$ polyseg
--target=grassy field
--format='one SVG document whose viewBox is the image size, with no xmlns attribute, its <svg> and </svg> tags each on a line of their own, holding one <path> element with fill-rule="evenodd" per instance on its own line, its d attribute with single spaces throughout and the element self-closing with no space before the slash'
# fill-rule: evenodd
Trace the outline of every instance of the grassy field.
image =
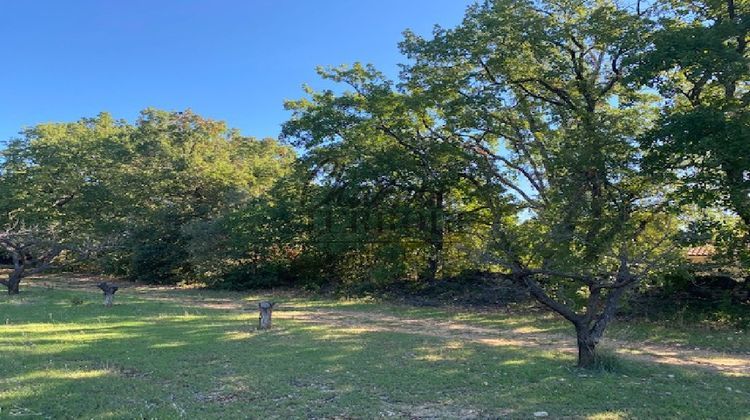
<svg viewBox="0 0 750 420">
<path fill-rule="evenodd" d="M 678 356 L 658 358 L 628 350 L 611 357 L 609 369 L 595 372 L 574 369 L 575 355 L 563 343 L 571 343 L 568 326 L 544 314 L 464 313 L 449 310 L 388 305 L 362 301 L 337 301 L 301 297 L 283 293 L 262 296 L 209 291 L 136 288 L 121 289 L 112 308 L 106 308 L 90 282 L 45 286 L 37 280 L 26 283 L 21 296 L 0 298 L 0 417 L 26 416 L 42 418 L 416 418 L 533 418 L 535 412 L 547 412 L 550 418 L 750 418 L 750 373 L 740 364 L 749 359 L 750 346 L 747 332 L 681 325 L 673 328 L 661 323 L 637 323 L 631 326 L 614 325 L 610 346 L 613 352 L 629 341 L 636 350 L 642 341 Z M 266 332 L 255 331 L 257 316 L 254 303 L 262 297 L 281 301 L 274 315 L 274 329 Z M 705 366 L 679 362 L 701 358 L 680 358 L 681 348 L 695 352 L 698 347 Z M 735 369 L 715 368 L 725 357 Z"/>
</svg>

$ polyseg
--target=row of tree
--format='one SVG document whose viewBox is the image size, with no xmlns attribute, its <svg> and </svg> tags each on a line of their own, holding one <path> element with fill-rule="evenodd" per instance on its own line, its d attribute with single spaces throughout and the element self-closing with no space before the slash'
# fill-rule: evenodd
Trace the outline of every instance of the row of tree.
<svg viewBox="0 0 750 420">
<path fill-rule="evenodd" d="M 371 66 L 356 65 L 319 70 L 322 77 L 344 85 L 343 92 L 307 90 L 307 98 L 285 104 L 293 115 L 282 129 L 282 141 L 249 139 L 219 123 L 193 114 L 146 110 L 133 125 L 105 114 L 73 123 L 37 125 L 9 143 L 0 166 L 0 216 L 9 227 L 1 240 L 17 268 L 33 264 L 54 245 L 66 256 L 101 254 L 93 260 L 100 269 L 145 281 L 165 283 L 192 281 L 239 287 L 280 284 L 381 284 L 400 279 L 431 281 L 474 269 L 499 273 L 526 288 L 541 303 L 569 320 L 577 330 L 580 366 L 594 364 L 596 346 L 626 291 L 683 263 L 682 249 L 691 243 L 713 243 L 717 250 L 716 259 L 740 271 L 747 269 L 750 234 L 750 63 L 747 49 L 750 3 L 744 0 L 671 0 L 623 5 L 607 0 L 492 0 L 469 7 L 462 23 L 454 29 L 437 28 L 429 39 L 407 32 L 400 48 L 408 59 L 398 81 L 389 80 Z M 39 244 L 25 238 L 32 227 Z"/>
<path fill-rule="evenodd" d="M 241 136 L 223 123 L 202 118 L 190 112 L 171 112 L 145 110 L 135 124 L 115 120 L 107 114 L 70 123 L 39 125 L 23 132 L 23 137 L 10 141 L 3 153 L 0 212 L 12 228 L 5 231 L 6 248 L 15 260 L 16 269 L 22 271 L 27 264 L 32 270 L 36 267 L 34 256 L 54 247 L 75 260 L 79 256 L 90 257 L 84 261 L 109 272 L 155 283 L 174 283 L 195 275 L 199 270 L 212 271 L 204 264 L 219 252 L 209 241 L 214 224 L 225 215 L 267 194 L 277 180 L 289 171 L 294 159 L 293 151 L 271 139 L 258 140 Z"/>
</svg>

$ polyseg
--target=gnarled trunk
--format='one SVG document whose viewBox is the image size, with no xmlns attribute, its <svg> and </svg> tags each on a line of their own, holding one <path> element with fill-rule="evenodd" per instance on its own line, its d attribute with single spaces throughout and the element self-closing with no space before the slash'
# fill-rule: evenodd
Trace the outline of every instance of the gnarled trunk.
<svg viewBox="0 0 750 420">
<path fill-rule="evenodd" d="M 20 290 L 20 282 L 21 278 L 14 279 L 12 275 L 11 277 L 8 281 L 7 286 L 9 295 L 14 295 L 19 294 Z"/>
<path fill-rule="evenodd" d="M 18 223 L 0 232 L 0 249 L 11 256 L 13 261 L 13 271 L 6 280 L 0 280 L 0 284 L 7 286 L 9 295 L 18 294 L 21 280 L 25 277 L 37 274 L 49 268 L 52 262 L 64 249 L 63 245 L 53 240 L 54 234 L 34 228 L 27 229 Z"/>
<path fill-rule="evenodd" d="M 625 291 L 634 284 L 635 278 L 631 276 L 627 266 L 627 260 L 623 257 L 615 283 L 609 287 L 609 292 L 604 300 L 602 309 L 602 285 L 592 283 L 589 287 L 590 293 L 585 314 L 578 314 L 571 308 L 551 298 L 533 277 L 529 275 L 529 271 L 518 270 L 509 277 L 515 282 L 524 285 L 528 288 L 531 295 L 544 305 L 561 315 L 575 326 L 577 336 L 578 358 L 578 368 L 594 368 L 597 364 L 596 348 L 608 325 L 614 317 L 619 300 Z"/>
<path fill-rule="evenodd" d="M 595 366 L 597 357 L 596 352 L 596 347 L 597 343 L 590 333 L 581 329 L 582 328 L 577 327 L 578 361 L 577 366 L 581 368 L 591 368 Z"/>
<path fill-rule="evenodd" d="M 15 267 L 13 272 L 9 275 L 8 280 L 1 283 L 7 286 L 9 295 L 14 295 L 19 294 L 20 290 L 20 283 L 24 275 L 24 266 L 18 263 L 18 260 L 14 258 Z"/>
</svg>

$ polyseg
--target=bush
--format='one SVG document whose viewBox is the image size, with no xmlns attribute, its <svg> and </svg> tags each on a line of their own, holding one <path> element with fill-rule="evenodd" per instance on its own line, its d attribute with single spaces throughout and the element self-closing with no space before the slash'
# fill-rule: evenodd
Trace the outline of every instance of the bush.
<svg viewBox="0 0 750 420">
<path fill-rule="evenodd" d="M 162 243 L 148 243 L 142 244 L 134 249 L 131 258 L 130 266 L 127 274 L 131 279 L 147 283 L 160 284 L 176 284 L 185 278 L 184 275 L 188 271 L 185 262 L 187 258 L 187 252 L 178 244 L 165 241 Z"/>
<path fill-rule="evenodd" d="M 656 320 L 666 320 L 693 323 L 703 323 L 713 327 L 750 328 L 750 292 L 747 281 L 737 281 L 727 277 L 717 276 L 694 276 L 687 272 L 680 272 L 664 276 L 655 287 L 641 291 L 631 297 L 621 309 L 620 314 L 629 317 L 643 317 Z"/>
<path fill-rule="evenodd" d="M 282 276 L 278 267 L 271 266 L 259 267 L 247 264 L 245 265 L 239 265 L 230 269 L 219 278 L 211 285 L 218 288 L 233 290 L 242 290 L 277 287 L 288 284 Z"/>
</svg>

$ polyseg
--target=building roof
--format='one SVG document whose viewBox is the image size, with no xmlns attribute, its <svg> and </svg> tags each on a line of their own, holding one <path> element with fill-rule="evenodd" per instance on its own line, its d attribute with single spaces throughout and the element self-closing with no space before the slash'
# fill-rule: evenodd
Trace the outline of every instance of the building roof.
<svg viewBox="0 0 750 420">
<path fill-rule="evenodd" d="M 715 249 L 713 245 L 701 245 L 703 246 L 692 247 L 687 250 L 687 257 L 705 257 L 714 255 Z"/>
</svg>

